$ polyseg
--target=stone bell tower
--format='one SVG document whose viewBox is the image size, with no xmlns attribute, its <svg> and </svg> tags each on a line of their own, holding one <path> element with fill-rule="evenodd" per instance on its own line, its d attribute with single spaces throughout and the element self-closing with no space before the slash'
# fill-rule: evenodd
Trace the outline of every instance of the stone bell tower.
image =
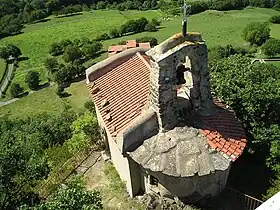
<svg viewBox="0 0 280 210">
<path fill-rule="evenodd" d="M 177 34 L 173 36 L 145 53 L 150 57 L 151 62 L 150 79 L 150 91 L 149 102 L 151 107 L 155 110 L 158 115 L 159 123 L 161 130 L 169 130 L 175 127 L 178 121 L 178 113 L 177 106 L 178 104 L 177 91 L 184 83 L 184 72 L 188 72 L 191 76 L 192 82 L 192 86 L 190 89 L 189 100 L 192 105 L 191 111 L 196 112 L 201 115 L 208 115 L 211 113 L 212 101 L 209 78 L 208 63 L 208 54 L 207 47 L 202 39 L 201 34 L 197 33 L 187 33 L 185 37 L 181 34 Z"/>
</svg>

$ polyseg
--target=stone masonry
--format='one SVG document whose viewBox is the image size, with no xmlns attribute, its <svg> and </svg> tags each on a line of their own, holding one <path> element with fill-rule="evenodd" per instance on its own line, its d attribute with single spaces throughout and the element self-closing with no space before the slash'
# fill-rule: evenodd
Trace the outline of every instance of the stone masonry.
<svg viewBox="0 0 280 210">
<path fill-rule="evenodd" d="M 200 34 L 189 34 L 185 39 L 179 34 L 177 34 L 154 48 L 145 53 L 150 57 L 151 62 L 150 81 L 150 99 L 149 97 L 150 104 L 158 114 L 160 126 L 161 130 L 169 130 L 173 128 L 177 125 L 178 114 L 177 105 L 177 84 L 178 80 L 177 76 L 178 66 L 183 65 L 187 67 L 188 60 L 190 60 L 191 66 L 190 70 L 192 75 L 193 82 L 193 86 L 190 91 L 190 98 L 193 105 L 194 111 L 196 111 L 202 115 L 207 115 L 211 110 L 212 100 L 210 88 L 208 65 L 208 57 L 207 48 Z"/>
</svg>

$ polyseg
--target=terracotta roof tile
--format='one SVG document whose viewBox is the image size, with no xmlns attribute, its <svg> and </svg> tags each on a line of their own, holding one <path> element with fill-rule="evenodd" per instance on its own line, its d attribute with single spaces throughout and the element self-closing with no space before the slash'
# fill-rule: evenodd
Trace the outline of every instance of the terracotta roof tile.
<svg viewBox="0 0 280 210">
<path fill-rule="evenodd" d="M 204 124 L 204 128 L 199 130 L 207 139 L 208 144 L 214 149 L 223 154 L 231 160 L 234 161 L 241 155 L 245 147 L 247 142 L 245 134 L 241 124 L 235 117 L 232 109 L 221 102 L 218 98 L 214 97 L 213 100 L 214 104 L 219 108 L 215 110 L 218 112 L 213 115 L 202 117 L 203 122 Z M 213 143 L 209 143 L 210 140 Z"/>
<path fill-rule="evenodd" d="M 110 134 L 114 136 L 130 123 L 134 119 L 139 115 L 143 106 L 147 102 L 148 98 L 149 90 L 149 67 L 141 55 L 137 53 L 126 61 L 109 71 L 104 69 L 106 73 L 94 80 L 95 85 L 93 86 L 99 88 L 98 94 L 91 94 L 92 97 L 105 122 L 106 127 L 109 129 Z M 109 103 L 106 107 L 102 107 L 101 104 L 104 99 L 107 99 Z M 90 83 L 88 86 L 91 93 L 92 86 Z M 109 110 L 110 118 L 108 114 L 108 108 Z"/>
</svg>

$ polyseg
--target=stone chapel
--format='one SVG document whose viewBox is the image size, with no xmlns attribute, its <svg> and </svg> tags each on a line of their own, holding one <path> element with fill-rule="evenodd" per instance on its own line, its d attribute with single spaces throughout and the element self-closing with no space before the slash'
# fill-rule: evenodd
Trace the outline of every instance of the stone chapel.
<svg viewBox="0 0 280 210">
<path fill-rule="evenodd" d="M 95 104 L 98 119 L 102 135 L 107 145 L 113 163 L 121 178 L 125 183 L 130 197 L 143 193 L 155 193 L 171 198 L 175 196 L 186 202 L 196 202 L 202 199 L 217 195 L 221 192 L 226 184 L 231 165 L 242 153 L 246 145 L 246 138 L 242 126 L 235 117 L 233 110 L 211 94 L 208 65 L 208 52 L 207 47 L 200 33 L 187 33 L 183 35 L 178 33 L 151 49 L 138 47 L 126 50 L 110 57 L 92 66 L 86 70 L 87 83 L 91 97 Z"/>
</svg>

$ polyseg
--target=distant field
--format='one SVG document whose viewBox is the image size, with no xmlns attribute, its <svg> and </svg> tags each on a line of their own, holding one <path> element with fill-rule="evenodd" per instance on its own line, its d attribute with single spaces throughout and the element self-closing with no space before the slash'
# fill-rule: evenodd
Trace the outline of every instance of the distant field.
<svg viewBox="0 0 280 210">
<path fill-rule="evenodd" d="M 71 94 L 71 96 L 64 98 L 60 98 L 55 94 L 56 89 L 55 85 L 51 87 L 43 89 L 30 95 L 31 96 L 26 96 L 15 102 L 6 106 L 0 107 L 0 117 L 5 115 L 13 118 L 18 117 L 22 118 L 23 117 L 35 115 L 41 113 L 46 112 L 50 114 L 56 114 L 61 113 L 65 105 L 70 105 L 76 112 L 80 112 L 85 111 L 83 105 L 86 101 L 90 99 L 86 88 L 85 81 L 82 81 L 77 83 L 73 83 L 70 87 L 66 89 L 67 93 Z"/>
<path fill-rule="evenodd" d="M 24 33 L 19 35 L 5 38 L 0 41 L 0 46 L 9 43 L 13 43 L 21 49 L 24 56 L 29 58 L 28 60 L 20 62 L 19 68 L 17 68 L 13 82 L 19 82 L 26 90 L 28 86 L 23 82 L 26 74 L 30 69 L 40 72 L 42 82 L 46 82 L 47 75 L 43 65 L 43 62 L 48 54 L 49 47 L 53 42 L 57 42 L 63 39 L 73 39 L 85 36 L 91 39 L 104 32 L 108 32 L 112 27 L 122 25 L 126 20 L 144 16 L 150 19 L 161 16 L 158 11 L 126 11 L 122 12 L 116 11 L 94 11 L 92 12 L 87 12 L 76 15 L 70 17 L 56 18 L 51 17 L 45 22 L 28 25 L 26 27 L 23 31 Z"/>
<path fill-rule="evenodd" d="M 23 51 L 23 55 L 29 57 L 29 60 L 21 61 L 15 73 L 14 82 L 19 82 L 27 89 L 24 83 L 24 77 L 27 71 L 32 70 L 40 71 L 42 82 L 46 82 L 46 73 L 43 66 L 43 60 L 47 57 L 49 45 L 53 42 L 67 38 L 72 39 L 86 36 L 92 38 L 101 33 L 106 32 L 114 26 L 119 26 L 128 19 L 130 19 L 144 16 L 148 18 L 160 18 L 163 14 L 157 11 L 127 11 L 123 12 L 115 11 L 93 11 L 70 17 L 58 18 L 48 18 L 51 20 L 44 22 L 26 26 L 24 33 L 16 36 L 6 38 L 0 41 L 0 46 L 8 43 L 12 43 L 20 47 Z M 225 45 L 229 44 L 242 47 L 247 45 L 241 37 L 242 29 L 249 23 L 255 21 L 267 21 L 271 15 L 280 15 L 280 12 L 271 9 L 259 8 L 254 8 L 250 9 L 238 10 L 224 12 L 214 11 L 208 11 L 188 17 L 188 30 L 201 32 L 209 48 L 218 45 Z M 61 100 L 55 94 L 54 87 L 39 91 L 30 96 L 23 98 L 19 102 L 0 108 L 0 113 L 7 113 L 7 110 L 16 110 L 16 115 L 27 113 L 28 115 L 43 110 L 53 112 L 61 110 L 62 102 L 67 100 L 79 109 L 83 106 L 84 98 L 87 94 L 84 82 L 82 85 L 74 85 L 70 88 L 73 92 L 73 95 L 66 99 Z M 133 39 L 144 36 L 155 36 L 160 42 L 176 33 L 180 32 L 181 28 L 181 16 L 168 21 L 163 21 L 160 31 L 154 32 L 146 32 L 105 41 L 103 42 L 105 51 L 109 45 L 118 43 L 121 40 Z M 280 38 L 280 25 L 271 24 L 271 35 L 276 38 Z M 96 62 L 108 57 L 104 54 L 95 60 Z M 83 100 L 79 100 L 82 94 Z M 36 103 L 31 102 L 36 99 Z"/>
<path fill-rule="evenodd" d="M 0 80 L 1 80 L 5 72 L 6 64 L 4 60 L 2 59 L 0 59 Z"/>
</svg>

